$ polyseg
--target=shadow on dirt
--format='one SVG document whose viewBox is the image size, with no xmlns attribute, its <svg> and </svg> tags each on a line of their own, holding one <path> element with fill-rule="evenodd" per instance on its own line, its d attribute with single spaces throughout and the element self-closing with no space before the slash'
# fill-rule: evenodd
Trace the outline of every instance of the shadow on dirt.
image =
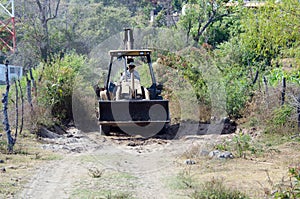
<svg viewBox="0 0 300 199">
<path fill-rule="evenodd" d="M 156 139 L 167 140 L 179 139 L 185 136 L 191 135 L 195 135 L 218 134 L 230 134 L 235 132 L 236 131 L 237 125 L 235 121 L 231 120 L 225 118 L 225 119 L 218 123 L 210 124 L 212 123 L 206 123 L 187 121 L 180 123 L 172 124 L 162 130 L 157 134 L 148 138 L 130 136 L 123 132 L 119 129 L 118 128 L 114 128 L 112 133 L 111 134 L 117 138 L 118 137 L 120 138 L 120 142 L 123 139 L 141 141 L 143 141 L 154 138 Z"/>
</svg>

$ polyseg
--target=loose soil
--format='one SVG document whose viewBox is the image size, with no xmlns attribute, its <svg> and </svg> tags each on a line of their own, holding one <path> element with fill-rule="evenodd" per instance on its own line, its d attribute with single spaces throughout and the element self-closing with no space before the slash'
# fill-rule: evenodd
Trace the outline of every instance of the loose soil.
<svg viewBox="0 0 300 199">
<path fill-rule="evenodd" d="M 44 139 L 40 147 L 47 151 L 51 151 L 62 156 L 54 160 L 42 162 L 32 168 L 31 174 L 26 177 L 27 183 L 19 185 L 24 187 L 12 198 L 58 198 L 146 198 L 188 198 L 189 194 L 194 191 L 196 186 L 188 186 L 184 179 L 188 179 L 194 185 L 215 179 L 221 179 L 226 187 L 237 189 L 247 194 L 253 198 L 263 198 L 267 192 L 272 192 L 275 184 L 280 182 L 287 175 L 288 165 L 300 163 L 300 142 L 292 142 L 286 143 L 269 151 L 265 151 L 258 157 L 238 158 L 223 160 L 208 157 L 207 153 L 212 150 L 214 145 L 233 138 L 234 134 L 226 135 L 207 135 L 185 136 L 179 139 L 170 139 L 152 138 L 146 139 L 124 135 L 114 136 L 102 136 L 97 132 L 83 133 L 74 128 L 68 129 L 68 135 L 55 139 Z M 196 164 L 185 164 L 188 159 L 193 160 Z"/>
</svg>

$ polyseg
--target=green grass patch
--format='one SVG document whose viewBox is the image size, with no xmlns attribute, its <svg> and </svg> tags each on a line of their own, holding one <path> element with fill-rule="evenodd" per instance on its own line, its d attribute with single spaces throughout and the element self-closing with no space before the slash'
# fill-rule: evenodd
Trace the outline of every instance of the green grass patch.
<svg viewBox="0 0 300 199">
<path fill-rule="evenodd" d="M 197 178 L 195 176 L 190 169 L 187 169 L 177 175 L 172 177 L 167 180 L 167 183 L 172 190 L 181 192 L 180 194 L 186 197 L 196 199 L 248 199 L 249 197 L 245 194 L 240 191 L 235 189 L 231 189 L 225 186 L 223 179 L 218 179 L 212 178 L 210 181 L 204 182 Z"/>
<path fill-rule="evenodd" d="M 224 181 L 220 180 L 212 179 L 213 180 L 204 183 L 199 187 L 194 189 L 192 193 L 188 196 L 191 198 L 196 199 L 248 199 L 249 197 L 245 194 L 241 192 L 238 190 L 231 189 L 226 187 L 223 182 Z"/>
<path fill-rule="evenodd" d="M 267 147 L 278 146 L 291 141 L 290 135 L 274 134 L 268 133 L 264 133 L 261 138 L 260 142 L 265 144 Z"/>
</svg>

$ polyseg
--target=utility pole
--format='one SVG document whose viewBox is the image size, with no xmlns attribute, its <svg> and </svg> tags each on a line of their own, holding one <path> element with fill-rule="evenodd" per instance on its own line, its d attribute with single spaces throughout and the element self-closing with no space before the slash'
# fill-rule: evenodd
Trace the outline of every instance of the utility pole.
<svg viewBox="0 0 300 199">
<path fill-rule="evenodd" d="M 0 0 L 0 45 L 0 49 L 2 52 L 6 50 L 13 52 L 15 52 L 16 48 L 16 40 L 15 21 L 15 17 L 14 0 L 7 0 L 9 1 Z"/>
</svg>

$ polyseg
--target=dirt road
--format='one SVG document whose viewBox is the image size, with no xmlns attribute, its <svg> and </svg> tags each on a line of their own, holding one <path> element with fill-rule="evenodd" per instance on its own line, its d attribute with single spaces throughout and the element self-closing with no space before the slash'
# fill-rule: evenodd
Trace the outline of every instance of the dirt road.
<svg viewBox="0 0 300 199">
<path fill-rule="evenodd" d="M 168 199 L 187 198 L 191 192 L 201 188 L 201 183 L 216 179 L 221 179 L 226 187 L 239 190 L 254 198 L 264 198 L 266 193 L 271 193 L 282 180 L 287 180 L 287 170 L 290 165 L 298 164 L 300 159 L 300 144 L 296 142 L 287 143 L 277 146 L 264 148 L 262 154 L 258 154 L 257 157 L 239 158 L 224 160 L 210 158 L 206 155 L 216 143 L 220 143 L 223 139 L 229 140 L 235 135 L 217 135 L 185 136 L 180 139 L 160 139 L 156 138 L 146 139 L 123 136 L 102 136 L 97 132 L 84 134 L 74 128 L 71 133 L 63 138 L 49 140 L 41 146 L 46 150 L 51 150 L 61 155 L 59 159 L 53 160 L 37 166 L 24 189 L 15 198 L 22 198 L 55 199 L 66 198 L 128 198 L 147 199 L 164 198 Z M 194 159 L 196 164 L 185 164 L 188 159 Z"/>
<path fill-rule="evenodd" d="M 52 161 L 37 168 L 35 173 L 18 197 L 19 198 L 106 198 L 112 197 L 139 198 L 182 198 L 182 195 L 171 190 L 168 184 L 168 180 L 174 178 L 178 173 L 177 165 L 184 164 L 180 157 L 195 141 L 195 139 L 179 140 L 146 139 L 138 138 L 131 138 L 127 136 L 117 136 L 108 137 L 100 136 L 97 132 L 86 134 L 75 132 L 75 136 L 68 138 L 62 138 L 43 145 L 46 150 L 54 150 L 62 154 L 62 158 L 58 160 Z M 205 143 L 204 137 L 196 140 L 196 142 L 200 142 Z"/>
</svg>

